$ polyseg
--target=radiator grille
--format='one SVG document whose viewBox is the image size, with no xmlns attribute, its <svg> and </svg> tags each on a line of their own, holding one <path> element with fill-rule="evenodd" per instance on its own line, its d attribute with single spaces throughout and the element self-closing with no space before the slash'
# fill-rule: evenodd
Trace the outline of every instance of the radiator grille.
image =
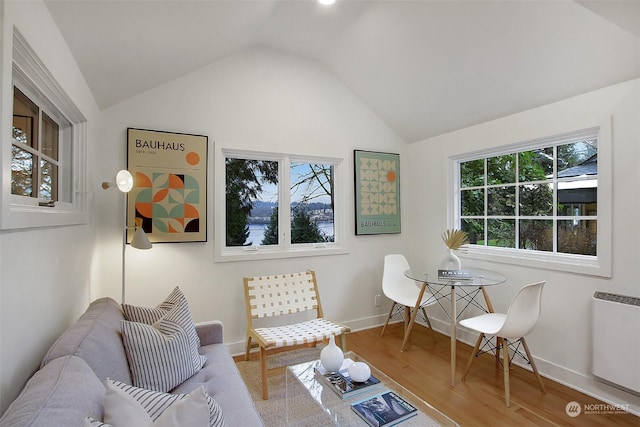
<svg viewBox="0 0 640 427">
<path fill-rule="evenodd" d="M 640 298 L 628 296 L 609 293 L 602 292 L 596 291 L 593 298 L 602 300 L 615 302 L 628 305 L 636 306 L 640 306 Z"/>
</svg>

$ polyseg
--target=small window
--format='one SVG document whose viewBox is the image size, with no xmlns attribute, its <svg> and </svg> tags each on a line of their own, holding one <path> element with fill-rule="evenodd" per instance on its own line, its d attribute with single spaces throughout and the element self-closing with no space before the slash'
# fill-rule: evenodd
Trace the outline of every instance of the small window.
<svg viewBox="0 0 640 427">
<path fill-rule="evenodd" d="M 336 176 L 339 172 L 340 161 L 335 159 L 312 159 L 286 155 L 263 153 L 251 153 L 226 150 L 221 152 L 224 157 L 224 183 L 225 205 L 223 228 L 225 239 L 219 253 L 222 257 L 256 257 L 303 256 L 308 253 L 327 252 L 334 253 L 343 246 L 344 237 L 341 233 L 341 216 L 336 214 Z M 222 227 L 216 227 L 220 232 Z"/>
<path fill-rule="evenodd" d="M 46 201 L 55 202 L 59 200 L 59 185 L 63 184 L 70 185 L 70 183 L 60 183 L 58 170 L 65 166 L 60 163 L 59 141 L 62 129 L 70 129 L 70 123 L 63 122 L 62 127 L 16 87 L 14 87 L 12 156 L 11 163 L 11 193 L 15 195 L 31 197 Z M 71 193 L 67 190 L 66 195 Z"/>
<path fill-rule="evenodd" d="M 599 216 L 601 209 L 601 172 L 598 162 L 600 149 L 599 128 L 512 146 L 502 150 L 455 159 L 457 197 L 454 201 L 454 222 L 469 235 L 471 256 L 478 254 L 506 255 L 518 259 L 525 257 L 544 259 L 556 258 L 554 262 L 600 265 L 609 255 L 601 253 L 602 248 L 610 248 L 609 238 L 599 231 L 603 219 Z M 603 221 L 609 227 L 609 219 Z"/>
<path fill-rule="evenodd" d="M 10 183 L 2 183 L 3 192 L 0 198 L 2 210 L 0 216 L 1 228 L 7 229 L 76 224 L 84 223 L 87 219 L 86 200 L 86 153 L 85 149 L 86 119 L 49 72 L 16 29 L 13 38 L 12 103 L 5 108 L 12 111 L 13 120 L 11 138 L 3 140 L 3 152 L 11 154 L 2 158 L 2 180 L 10 178 Z"/>
</svg>

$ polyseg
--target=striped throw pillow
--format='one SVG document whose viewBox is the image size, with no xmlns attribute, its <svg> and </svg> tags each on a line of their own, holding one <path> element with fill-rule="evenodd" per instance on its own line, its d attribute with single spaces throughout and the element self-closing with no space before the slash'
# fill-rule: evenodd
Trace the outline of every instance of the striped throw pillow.
<svg viewBox="0 0 640 427">
<path fill-rule="evenodd" d="M 176 402 L 191 396 L 186 394 L 179 394 L 175 395 L 147 390 L 108 379 L 107 382 L 107 391 L 105 395 L 105 423 L 88 417 L 85 421 L 85 427 L 112 427 L 106 421 L 113 423 L 116 417 L 122 413 L 119 402 L 123 397 L 126 399 L 128 395 L 132 401 L 140 405 L 144 410 L 152 422 L 157 422 L 161 415 Z M 205 396 L 208 412 L 209 427 L 223 427 L 225 424 L 221 408 L 215 401 L 206 391 L 201 385 Z"/>
<path fill-rule="evenodd" d="M 181 325 L 187 333 L 191 347 L 192 361 L 195 371 L 196 372 L 200 370 L 206 361 L 206 357 L 199 354 L 200 341 L 189 309 L 187 300 L 179 287 L 175 287 L 165 300 L 155 308 L 135 306 L 123 303 L 122 308 L 124 313 L 125 319 L 134 322 L 143 323 L 151 325 L 156 323 L 165 316 L 178 305 L 182 304 L 186 306 L 187 310 L 183 312 L 183 317 L 179 319 Z"/>
<path fill-rule="evenodd" d="M 162 392 L 166 392 L 174 388 L 196 373 L 198 369 L 193 366 L 193 351 L 183 320 L 188 314 L 188 307 L 185 302 L 180 302 L 161 319 L 153 325 L 122 320 L 122 338 L 134 386 Z"/>
</svg>

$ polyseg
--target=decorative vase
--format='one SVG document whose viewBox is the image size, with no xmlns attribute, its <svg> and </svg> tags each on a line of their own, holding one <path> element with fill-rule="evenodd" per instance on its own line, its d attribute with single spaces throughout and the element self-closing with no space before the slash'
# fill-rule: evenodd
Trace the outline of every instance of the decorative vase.
<svg viewBox="0 0 640 427">
<path fill-rule="evenodd" d="M 327 372 L 337 372 L 341 368 L 344 358 L 344 354 L 342 350 L 335 344 L 335 338 L 332 334 L 329 339 L 329 344 L 323 348 L 320 354 L 320 361 L 322 365 Z"/>
<path fill-rule="evenodd" d="M 455 254 L 453 249 L 447 249 L 441 263 L 443 269 L 448 270 L 461 270 L 461 261 L 459 257 Z"/>
<path fill-rule="evenodd" d="M 365 382 L 370 378 L 371 374 L 371 369 L 366 363 L 362 362 L 353 362 L 348 368 L 348 372 L 351 379 L 356 382 Z"/>
</svg>

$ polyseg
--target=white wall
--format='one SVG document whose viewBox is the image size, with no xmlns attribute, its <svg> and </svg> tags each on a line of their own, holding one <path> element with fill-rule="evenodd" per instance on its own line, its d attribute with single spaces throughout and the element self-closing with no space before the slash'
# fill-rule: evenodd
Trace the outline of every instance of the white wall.
<svg viewBox="0 0 640 427">
<path fill-rule="evenodd" d="M 325 315 L 336 320 L 349 321 L 356 327 L 379 324 L 388 307 L 373 308 L 374 294 L 381 294 L 382 257 L 388 251 L 401 251 L 406 234 L 354 237 L 353 202 L 353 149 L 404 153 L 406 145 L 331 75 L 315 63 L 273 51 L 257 49 L 237 54 L 104 111 L 100 119 L 99 164 L 95 165 L 95 175 L 106 176 L 125 166 L 126 128 L 131 127 L 205 135 L 209 136 L 208 241 L 204 243 L 157 244 L 149 251 L 127 250 L 127 302 L 135 304 L 157 304 L 177 284 L 187 295 L 195 320 L 221 319 L 225 326 L 225 341 L 233 353 L 243 352 L 246 324 L 242 277 L 314 269 L 317 273 Z M 213 145 L 222 140 L 226 145 L 276 151 L 343 158 L 346 168 L 345 187 L 337 190 L 347 192 L 347 230 L 350 252 L 345 255 L 339 255 L 242 262 L 214 262 L 214 241 L 220 238 L 214 234 L 213 217 L 214 206 L 225 194 L 215 194 L 213 186 Z M 122 221 L 120 200 L 113 194 L 96 190 L 96 198 L 101 252 L 97 258 L 93 296 L 109 295 L 119 300 L 120 262 L 118 223 Z"/>
<path fill-rule="evenodd" d="M 408 236 L 412 263 L 440 257 L 444 248 L 440 235 L 447 226 L 447 178 L 449 157 L 457 154 L 530 140 L 600 125 L 603 121 L 612 118 L 613 184 L 613 273 L 610 279 L 500 263 L 463 259 L 463 264 L 488 267 L 504 272 L 508 278 L 507 284 L 488 288 L 495 310 L 505 310 L 518 288 L 527 283 L 543 279 L 547 281 L 543 295 L 542 316 L 536 328 L 527 339 L 541 372 L 545 375 L 613 403 L 628 404 L 635 413 L 640 413 L 640 398 L 594 381 L 591 372 L 591 351 L 593 344 L 591 337 L 591 297 L 596 290 L 640 297 L 640 260 L 638 216 L 640 201 L 638 189 L 640 156 L 640 81 L 635 80 L 563 101 L 412 144 L 408 148 L 409 179 L 410 183 L 408 212 L 425 214 L 410 215 Z M 436 310 L 433 316 L 440 327 L 449 320 Z M 461 331 L 469 342 L 476 338 Z M 615 357 L 617 349 L 611 348 L 611 357 Z M 611 328 L 624 328 L 624 325 L 610 325 Z"/>
<path fill-rule="evenodd" d="M 44 354 L 59 334 L 85 310 L 89 300 L 90 255 L 92 250 L 92 232 L 88 224 L 79 226 L 0 231 L 0 414 L 21 390 L 29 376 L 38 368 Z M 97 112 L 97 107 L 66 45 L 42 3 L 6 1 L 0 4 L 0 11 L 4 6 L 4 16 L 0 15 L 2 26 L 0 73 L 2 99 L 0 105 L 2 129 L 1 139 L 4 143 L 11 139 L 12 85 L 11 80 L 12 58 L 12 36 L 15 25 L 54 77 L 89 120 L 88 134 L 90 140 L 95 131 L 91 124 Z M 3 147 L 2 156 L 10 151 Z"/>
</svg>

